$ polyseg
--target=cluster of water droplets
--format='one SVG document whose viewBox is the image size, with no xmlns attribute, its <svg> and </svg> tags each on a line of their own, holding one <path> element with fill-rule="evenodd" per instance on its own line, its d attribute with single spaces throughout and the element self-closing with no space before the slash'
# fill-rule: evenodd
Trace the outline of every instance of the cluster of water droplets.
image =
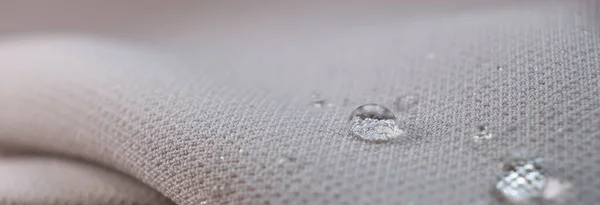
<svg viewBox="0 0 600 205">
<path fill-rule="evenodd" d="M 538 158 L 513 157 L 505 163 L 502 172 L 494 186 L 496 192 L 500 195 L 503 200 L 516 204 L 527 204 L 533 201 L 546 199 L 551 200 L 562 194 L 566 190 L 570 188 L 571 184 L 547 176 L 545 170 L 540 163 L 542 159 Z M 351 135 L 366 141 L 377 142 L 388 142 L 406 134 L 404 131 L 398 127 L 398 118 L 390 109 L 378 104 L 371 103 L 362 105 L 353 110 L 348 120 L 348 125 Z M 417 106 L 419 102 L 418 97 L 411 95 L 397 97 L 393 104 L 394 110 L 405 116 Z M 493 136 L 487 125 L 477 125 L 476 132 L 472 137 L 477 142 L 492 139 Z M 333 106 L 319 94 L 313 94 L 313 107 L 329 107 Z M 497 70 L 501 71 L 503 68 L 498 65 Z M 346 99 L 343 105 L 349 104 Z"/>
</svg>

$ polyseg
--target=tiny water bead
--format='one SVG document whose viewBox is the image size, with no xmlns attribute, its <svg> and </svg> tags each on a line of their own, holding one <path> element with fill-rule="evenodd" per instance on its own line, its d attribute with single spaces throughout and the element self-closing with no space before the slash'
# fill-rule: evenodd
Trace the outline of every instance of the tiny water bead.
<svg viewBox="0 0 600 205">
<path fill-rule="evenodd" d="M 405 133 L 403 130 L 399 129 L 396 123 L 397 118 L 395 116 L 389 109 L 377 104 L 365 104 L 355 109 L 351 114 L 349 120 L 349 125 L 351 134 L 367 141 L 388 141 L 397 138 Z"/>
<path fill-rule="evenodd" d="M 313 102 L 312 105 L 317 108 L 330 107 L 334 106 L 330 103 L 329 103 L 325 100 L 317 100 Z"/>
<path fill-rule="evenodd" d="M 312 103 L 313 107 L 319 108 L 328 107 L 333 107 L 333 104 L 332 104 L 325 99 L 319 92 L 314 92 L 312 95 L 313 101 L 312 99 Z"/>
<path fill-rule="evenodd" d="M 547 183 L 547 178 L 545 175 L 545 171 L 539 163 L 541 158 L 528 159 L 520 158 L 514 158 L 504 164 L 503 173 L 495 187 L 496 190 L 504 200 L 517 204 L 528 203 L 536 199 L 540 199 L 544 192 L 545 187 Z"/>
<path fill-rule="evenodd" d="M 473 137 L 476 141 L 479 141 L 483 139 L 490 139 L 492 138 L 492 134 L 489 132 L 488 131 L 488 127 L 483 125 L 479 125 L 481 126 L 477 126 L 477 130 L 478 130 L 477 134 Z"/>
</svg>

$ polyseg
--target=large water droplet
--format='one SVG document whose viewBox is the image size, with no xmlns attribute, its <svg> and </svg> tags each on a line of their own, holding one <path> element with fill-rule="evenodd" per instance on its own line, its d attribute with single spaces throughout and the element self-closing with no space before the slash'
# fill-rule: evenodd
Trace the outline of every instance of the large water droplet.
<svg viewBox="0 0 600 205">
<path fill-rule="evenodd" d="M 532 159 L 515 158 L 508 161 L 504 164 L 503 173 L 495 187 L 502 198 L 509 202 L 515 203 L 516 204 L 529 203 L 536 199 L 540 199 L 544 191 L 544 189 L 547 183 L 547 178 L 544 170 L 539 163 L 542 159 L 538 158 Z"/>
<path fill-rule="evenodd" d="M 351 114 L 349 120 L 349 126 L 352 134 L 368 141 L 386 141 L 394 139 L 404 134 L 404 131 L 398 128 L 395 115 L 388 109 L 378 104 L 365 104 L 355 109 Z"/>
</svg>

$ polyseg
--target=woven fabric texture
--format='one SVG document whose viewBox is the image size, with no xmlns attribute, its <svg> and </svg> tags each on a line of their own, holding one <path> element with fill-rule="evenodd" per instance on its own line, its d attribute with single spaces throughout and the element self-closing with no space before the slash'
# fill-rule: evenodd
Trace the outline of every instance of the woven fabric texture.
<svg viewBox="0 0 600 205">
<path fill-rule="evenodd" d="M 543 156 L 548 175 L 571 182 L 570 198 L 549 204 L 599 204 L 600 195 L 600 3 L 596 1 L 556 2 L 543 2 L 428 13 L 424 11 L 413 15 L 372 10 L 368 18 L 355 19 L 350 15 L 321 21 L 317 18 L 301 21 L 271 19 L 268 23 L 238 29 L 230 35 L 201 40 L 195 44 L 143 45 L 116 40 L 71 36 L 4 39 L 0 46 L 0 149 L 12 149 L 51 156 L 64 156 L 86 162 L 47 162 L 44 158 L 0 160 L 0 178 L 39 168 L 40 172 L 24 172 L 34 176 L 78 181 L 86 175 L 111 179 L 78 184 L 53 182 L 59 190 L 70 190 L 67 186 L 96 187 L 88 202 L 78 192 L 60 191 L 34 197 L 1 194 L 0 199 L 25 204 L 54 200 L 59 204 L 94 204 L 95 197 L 125 199 L 132 204 L 174 204 L 186 205 L 213 204 L 500 204 L 492 192 L 494 176 L 501 173 L 503 156 L 518 151 Z M 348 133 L 348 117 L 354 108 L 367 103 L 377 103 L 392 109 L 399 118 L 400 127 L 408 133 L 404 138 L 386 143 L 371 143 L 352 138 Z M 473 141 L 480 125 L 486 125 L 493 138 L 481 141 Z M 46 163 L 58 163 L 77 175 L 45 170 Z M 414 100 L 409 109 L 394 102 L 407 96 Z M 16 181 L 32 188 L 38 181 Z M 112 190 L 135 190 L 136 196 Z M 88 162 L 103 167 L 95 170 Z"/>
</svg>

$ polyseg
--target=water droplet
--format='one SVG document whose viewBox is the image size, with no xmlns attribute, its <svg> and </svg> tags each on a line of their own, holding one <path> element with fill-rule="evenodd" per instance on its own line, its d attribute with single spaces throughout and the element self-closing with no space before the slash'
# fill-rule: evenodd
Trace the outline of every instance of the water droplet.
<svg viewBox="0 0 600 205">
<path fill-rule="evenodd" d="M 405 112 L 410 110 L 418 105 L 419 101 L 419 100 L 416 96 L 412 95 L 407 95 L 399 97 L 394 101 L 394 108 L 398 111 Z"/>
<path fill-rule="evenodd" d="M 520 158 L 514 158 L 504 163 L 503 174 L 496 184 L 495 189 L 503 199 L 516 204 L 524 203 L 528 203 L 534 200 L 541 198 L 547 183 L 547 178 L 545 175 L 545 171 L 539 163 L 541 158 L 530 159 Z"/>
<path fill-rule="evenodd" d="M 502 71 L 503 69 L 503 67 L 499 66 L 498 66 L 495 68 L 499 71 Z"/>
<path fill-rule="evenodd" d="M 333 107 L 333 104 L 330 103 L 326 100 L 324 98 L 320 92 L 313 92 L 312 95 L 313 101 L 312 103 L 313 107 L 319 108 L 328 107 Z"/>
<path fill-rule="evenodd" d="M 351 114 L 349 120 L 349 126 L 352 134 L 368 141 L 386 141 L 394 139 L 404 134 L 404 131 L 398 128 L 395 115 L 388 109 L 378 104 L 365 104 L 355 109 Z"/>
<path fill-rule="evenodd" d="M 204 200 L 200 202 L 201 205 L 208 204 L 208 201 L 206 200 Z"/>
<path fill-rule="evenodd" d="M 492 138 L 492 134 L 488 132 L 488 130 L 487 126 L 481 125 L 477 127 L 478 133 L 473 137 L 475 140 L 490 139 Z"/>
<path fill-rule="evenodd" d="M 312 103 L 314 107 L 320 108 L 325 107 L 333 107 L 333 104 L 330 103 L 325 100 L 317 100 Z"/>
</svg>

